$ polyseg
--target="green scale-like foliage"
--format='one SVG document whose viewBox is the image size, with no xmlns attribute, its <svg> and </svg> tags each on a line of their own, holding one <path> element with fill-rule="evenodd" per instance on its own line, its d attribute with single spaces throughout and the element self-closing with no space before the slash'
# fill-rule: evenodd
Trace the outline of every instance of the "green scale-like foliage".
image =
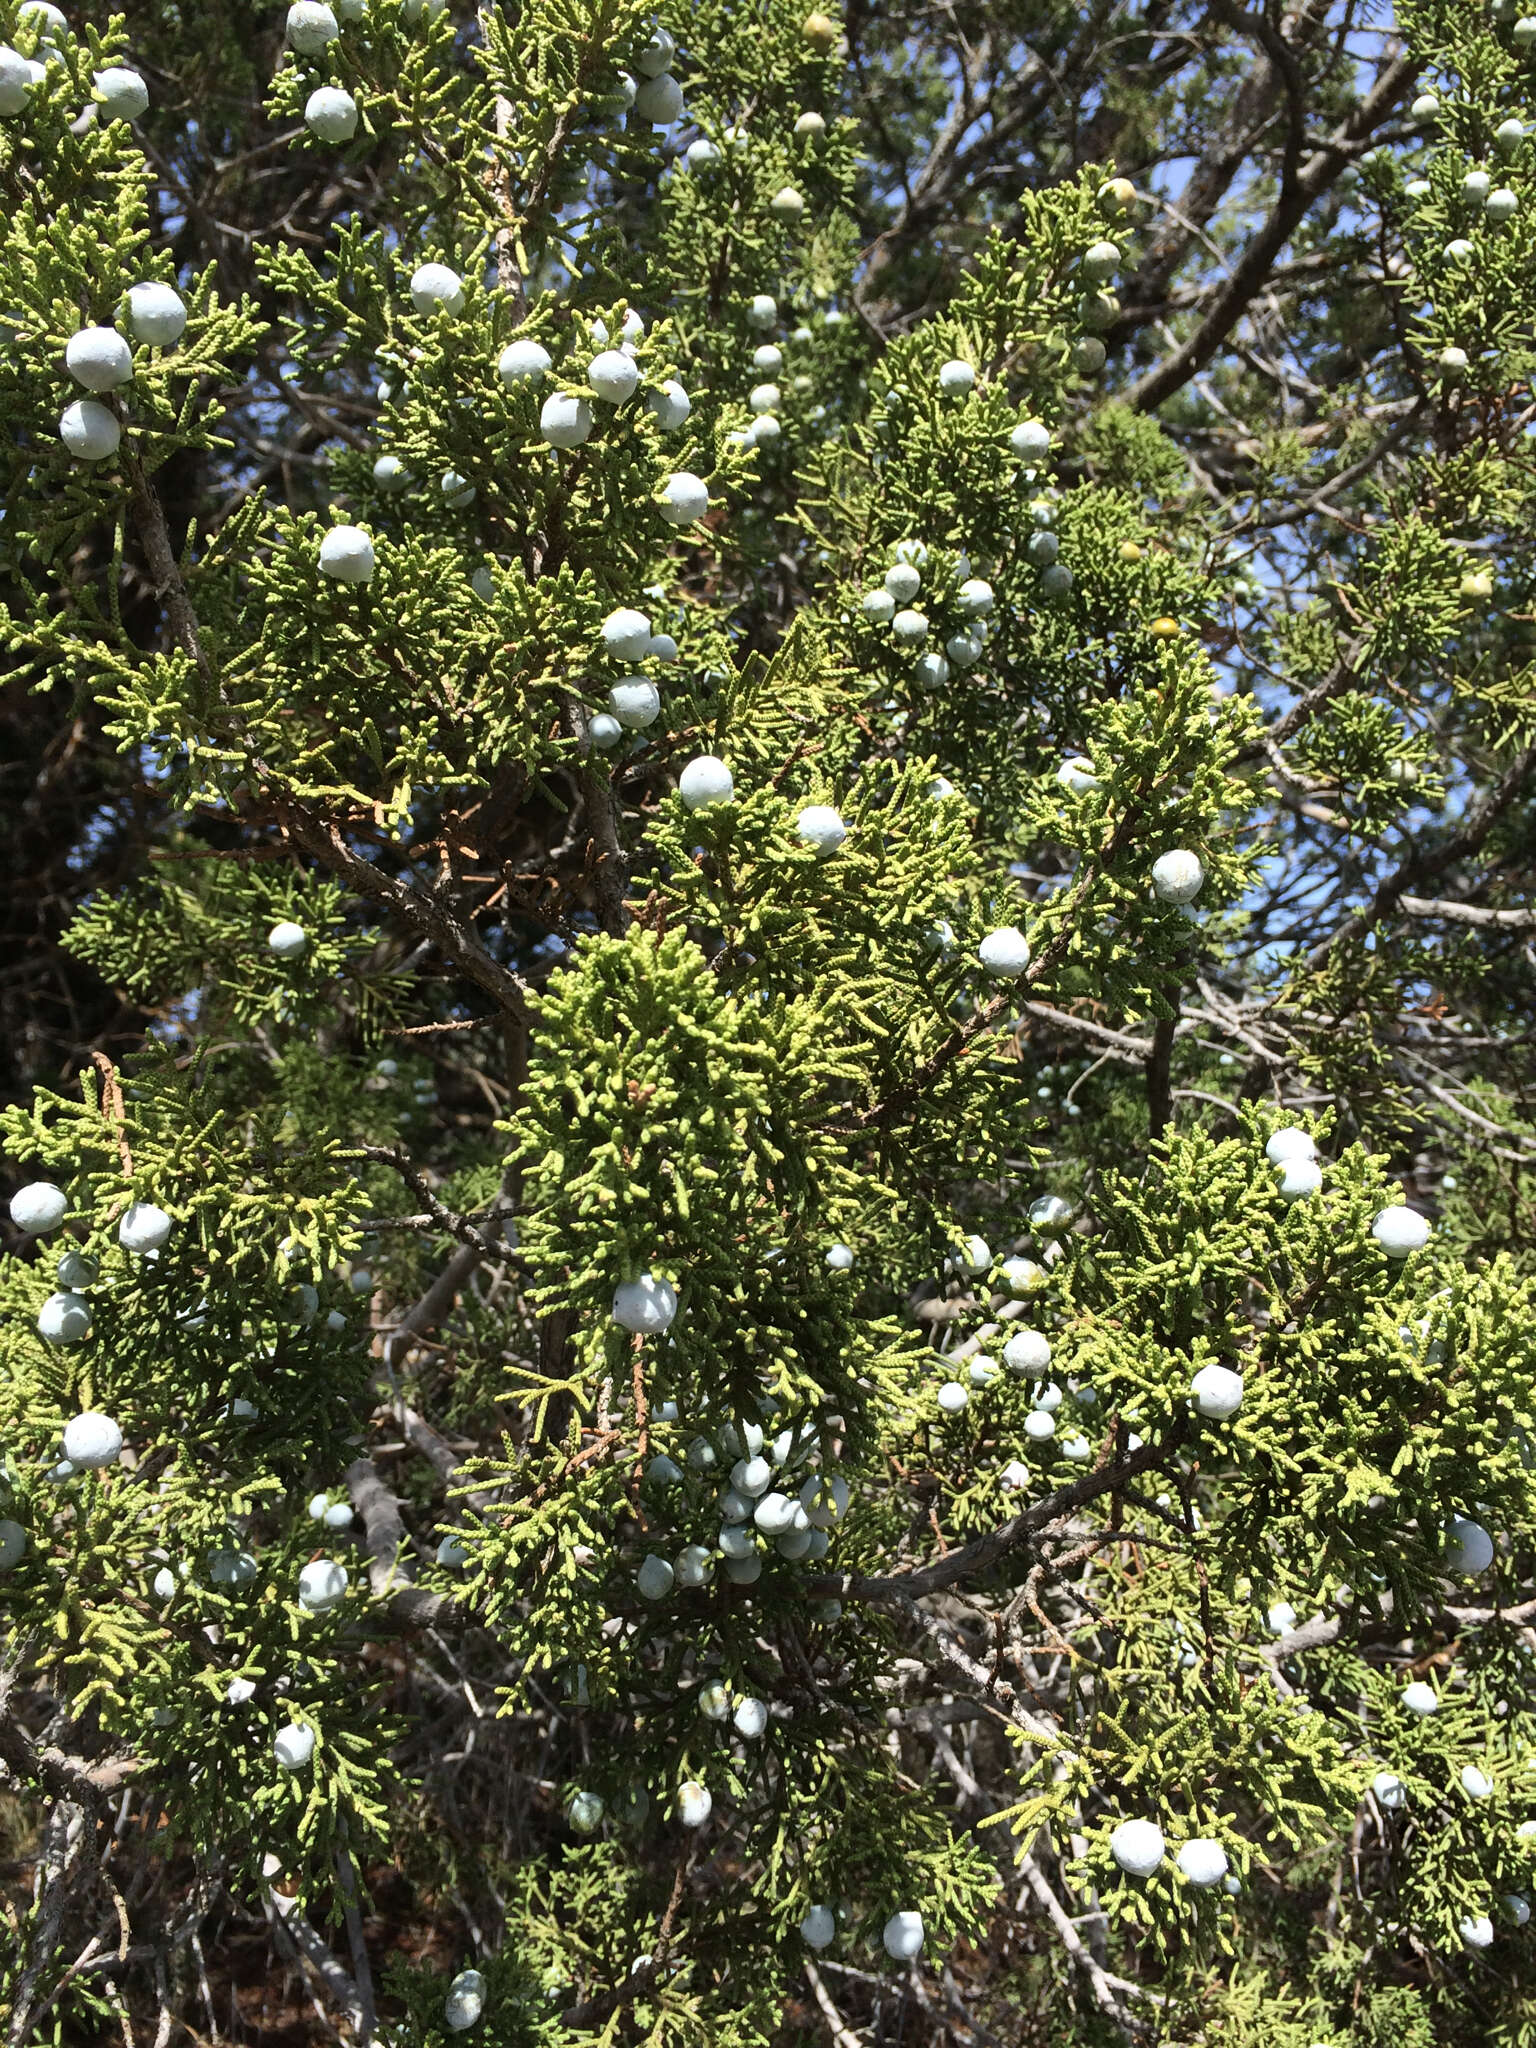
<svg viewBox="0 0 1536 2048">
<path fill-rule="evenodd" d="M 416 0 L 348 0 L 318 55 L 270 20 L 154 18 L 166 43 L 142 119 L 84 118 L 94 72 L 131 59 L 149 27 L 69 30 L 0 5 L 0 37 L 45 61 L 20 113 L 0 116 L 0 623 L 19 687 L 53 693 L 61 742 L 18 782 L 18 836 L 75 747 L 120 750 L 132 800 L 83 809 L 19 974 L 55 939 L 106 1006 L 0 1120 L 15 1185 L 46 1176 L 65 1222 L 0 1258 L 0 1600 L 5 1763 L 31 1818 L 70 1795 L 112 1875 L 137 1828 L 153 1844 L 113 1914 L 17 1890 L 0 1998 L 29 2008 L 19 2039 L 201 1994 L 180 1930 L 291 1907 L 340 2024 L 358 2033 L 391 1911 L 411 1959 L 379 1973 L 387 2037 L 772 2048 L 825 2026 L 839 2039 L 1532 2045 L 1529 40 L 1494 17 L 1412 0 L 1397 22 L 1439 78 L 1440 108 L 1365 120 L 1353 24 L 961 8 L 807 21 L 792 0 L 536 0 L 470 22 Z M 187 326 L 103 399 L 124 430 L 118 451 L 78 463 L 59 439 L 80 325 L 125 323 L 129 287 L 173 283 Z M 1319 1186 L 1291 1200 L 1265 1145 L 1298 1121 L 1318 1136 Z M 82 1410 L 111 1416 L 115 1463 L 75 1470 L 63 1434 Z M 1277 212 L 1271 274 L 1217 334 L 1260 220 Z M 668 1326 L 633 1333 L 615 1295 L 644 1275 L 675 1296 Z M 1372 1225 L 1383 1208 L 1433 1211 L 1420 1250 L 1389 1258 Z M 339 582 L 320 567 L 338 525 L 361 527 L 371 575 Z M 1149 1877 L 1115 1854 L 1125 1820 L 1156 1821 L 1167 1851 Z M 53 1342 L 39 1326 L 66 1270 L 90 1330 Z M 355 100 L 355 136 L 337 145 L 308 124 L 329 87 Z M 591 382 L 598 353 L 626 348 L 637 389 L 619 404 Z M 450 2026 L 448 1979 L 483 1968 L 485 2014 Z M 1200 1413 L 1194 1376 L 1242 1375 L 1241 1407 Z M 1522 202 L 1501 224 L 1464 182 L 1495 170 Z M 1201 1841 L 1226 1856 L 1231 1883 L 1198 1884 L 1177 1860 Z M 915 1967 L 881 1945 L 891 1914 L 921 1910 Z M 680 474 L 703 480 L 708 509 L 685 527 L 665 515 Z M 1193 903 L 1166 901 L 1154 863 L 1196 857 Z M 124 1247 L 130 1204 L 169 1218 L 164 1245 Z M 420 310 L 411 283 L 450 266 L 462 301 Z M 581 399 L 592 431 L 548 441 L 552 399 Z M 1028 966 L 984 969 L 987 937 L 1017 927 Z M 699 756 L 725 765 L 729 799 L 693 807 Z M 1188 376 L 1150 402 L 1138 377 L 1188 351 Z M 659 63 L 687 111 L 643 115 Z M 635 648 L 603 639 L 618 607 L 642 611 Z M 543 372 L 504 378 L 509 344 L 535 343 Z M 648 725 L 616 686 L 643 681 L 661 707 Z M 801 828 L 809 806 L 844 828 L 834 849 Z"/>
</svg>

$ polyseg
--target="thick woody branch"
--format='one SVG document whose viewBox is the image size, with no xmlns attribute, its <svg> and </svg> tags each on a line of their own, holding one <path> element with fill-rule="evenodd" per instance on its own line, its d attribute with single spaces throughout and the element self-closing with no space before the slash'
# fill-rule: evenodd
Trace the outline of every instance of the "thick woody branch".
<svg viewBox="0 0 1536 2048">
<path fill-rule="evenodd" d="M 1493 909 L 1445 899 L 1427 899 L 1405 894 L 1399 898 L 1398 908 L 1410 916 L 1478 927 L 1522 931 L 1536 929 L 1536 911 L 1517 909 Z"/>
<path fill-rule="evenodd" d="M 865 2048 L 859 2038 L 846 2024 L 830 1994 L 815 1964 L 808 1960 L 803 1964 L 804 1974 L 818 2008 L 825 2022 L 834 2048 Z"/>
<path fill-rule="evenodd" d="M 875 1603 L 912 1601 L 977 1579 L 1036 1534 L 1087 1503 L 1124 1486 L 1130 1480 L 1165 1461 L 1184 1438 L 1186 1425 L 1180 1419 L 1156 1442 L 1148 1442 L 1120 1460 L 1102 1464 L 1029 1509 L 935 1562 L 910 1572 L 884 1577 L 868 1577 L 845 1574 L 825 1575 L 813 1583 L 816 1596 L 852 1599 Z"/>
<path fill-rule="evenodd" d="M 1378 126 L 1411 88 L 1420 67 L 1417 57 L 1406 55 L 1396 58 L 1327 143 L 1314 153 L 1289 182 L 1192 335 L 1132 387 L 1127 397 L 1142 411 L 1153 410 L 1205 368 L 1269 278 L 1274 261 L 1312 204 L 1336 181 L 1347 165 L 1365 150 Z"/>
<path fill-rule="evenodd" d="M 1028 1889 L 1045 1912 L 1057 1936 L 1073 1962 L 1087 1976 L 1096 2002 L 1106 2018 L 1125 2041 L 1137 2040 L 1141 2030 L 1118 1997 L 1108 1975 L 1091 1954 L 1052 1887 L 1030 1853 L 1020 1859 L 1020 1869 Z"/>
<path fill-rule="evenodd" d="M 427 1215 L 425 1220 L 479 1252 L 483 1259 L 497 1259 L 506 1249 L 505 1244 L 498 1244 L 468 1217 L 451 1210 L 441 1202 L 405 1154 L 397 1148 L 364 1143 L 357 1148 L 362 1156 L 393 1169 L 422 1203 Z M 482 1222 L 489 1226 L 494 1218 L 482 1218 Z M 413 1219 L 400 1219 L 415 1226 L 417 1219 Z"/>
<path fill-rule="evenodd" d="M 519 1017 L 526 1015 L 527 983 L 489 955 L 472 926 L 455 914 L 444 899 L 387 874 L 352 848 L 337 823 L 318 814 L 297 798 L 274 792 L 273 801 L 284 835 L 341 879 L 355 894 L 390 910 L 421 937 L 428 939 L 460 972 L 491 996 L 501 1010 Z"/>
<path fill-rule="evenodd" d="M 1237 757 L 1239 764 L 1267 754 L 1273 762 L 1277 751 L 1333 699 L 1356 684 L 1359 678 L 1350 663 L 1341 662 L 1320 682 L 1302 696 L 1268 730 L 1260 742 Z"/>
<path fill-rule="evenodd" d="M 1136 1038 L 1103 1025 L 1096 1020 L 1034 1001 L 1027 1001 L 1020 1006 L 1023 1013 L 1064 1032 L 1080 1035 L 1114 1048 L 1137 1060 L 1145 1060 L 1152 1051 L 1152 1042 Z"/>
<path fill-rule="evenodd" d="M 1179 194 L 1177 207 L 1164 204 L 1165 221 L 1151 236 L 1137 268 L 1125 281 L 1126 324 L 1142 322 L 1152 304 L 1166 300 L 1173 278 L 1194 242 L 1203 238 L 1207 226 L 1275 114 L 1274 78 L 1268 63 L 1255 63 L 1237 94 L 1221 127 L 1206 145 Z"/>
<path fill-rule="evenodd" d="M 190 656 L 205 684 L 212 681 L 212 671 L 194 611 L 171 540 L 161 501 L 130 441 L 121 443 L 121 461 L 128 480 L 137 517 L 137 526 L 157 596 L 163 605 L 175 641 Z"/>
<path fill-rule="evenodd" d="M 6 2048 L 20 2048 L 34 2038 L 33 2026 L 52 1999 L 38 1999 L 39 1985 L 56 1951 L 72 1893 L 78 1881 L 89 1876 L 92 1866 L 87 1855 L 89 1833 L 84 1810 L 70 1799 L 57 1798 L 44 1828 L 37 1900 L 34 1917 L 27 1930 L 24 1949 L 27 1959 L 13 1993 Z"/>
<path fill-rule="evenodd" d="M 1146 1064 L 1146 1081 L 1150 1135 L 1155 1141 L 1164 1131 L 1172 1114 L 1172 1055 L 1178 1019 L 1170 1017 L 1158 1021 L 1155 1027 L 1153 1042 Z"/>
<path fill-rule="evenodd" d="M 423 1334 L 450 1312 L 460 1293 L 482 1260 L 483 1254 L 474 1245 L 464 1245 L 452 1255 L 441 1272 L 412 1307 L 379 1334 L 378 1348 L 387 1372 L 392 1371 L 394 1363 L 415 1337 Z"/>
<path fill-rule="evenodd" d="M 34 1785 L 52 1798 L 76 1803 L 94 1818 L 100 1818 L 107 1800 L 138 1774 L 141 1766 L 138 1758 L 120 1754 L 91 1762 L 50 1744 L 35 1742 L 25 1728 L 7 1712 L 0 1711 L 0 1766 L 18 1785 Z"/>
<path fill-rule="evenodd" d="M 1356 941 L 1396 911 L 1413 884 L 1440 874 L 1477 851 L 1504 813 L 1524 791 L 1536 764 L 1536 744 L 1523 749 L 1507 770 L 1470 811 L 1463 827 L 1437 846 L 1414 852 L 1378 885 L 1370 905 L 1348 919 L 1308 954 L 1308 965 L 1315 970 L 1323 965 L 1335 947 Z"/>
<path fill-rule="evenodd" d="M 359 1458 L 347 1469 L 346 1482 L 354 1509 L 363 1522 L 369 1565 L 370 1589 L 376 1599 L 386 1603 L 393 1618 L 416 1628 L 461 1619 L 457 1605 L 450 1597 L 429 1592 L 415 1585 L 409 1538 L 400 1511 L 400 1503 L 384 1481 L 372 1459 Z"/>
<path fill-rule="evenodd" d="M 345 2015 L 354 2028 L 361 2028 L 366 2008 L 358 1986 L 301 1911 L 297 1900 L 270 1889 L 266 1896 L 266 1906 L 275 1937 L 283 1949 L 314 1971 L 329 2003 Z"/>
</svg>

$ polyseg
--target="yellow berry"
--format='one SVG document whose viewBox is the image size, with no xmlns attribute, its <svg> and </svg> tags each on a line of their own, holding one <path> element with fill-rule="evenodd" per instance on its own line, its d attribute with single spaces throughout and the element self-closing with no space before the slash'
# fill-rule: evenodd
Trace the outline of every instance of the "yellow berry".
<svg viewBox="0 0 1536 2048">
<path fill-rule="evenodd" d="M 1136 200 L 1135 188 L 1129 179 L 1115 178 L 1102 185 L 1097 196 L 1100 212 L 1110 217 L 1122 216 L 1130 211 Z"/>
<path fill-rule="evenodd" d="M 1152 620 L 1147 630 L 1153 638 L 1166 641 L 1179 637 L 1181 629 L 1177 620 L 1165 615 Z"/>
<path fill-rule="evenodd" d="M 804 38 L 818 54 L 829 55 L 838 40 L 838 25 L 827 15 L 818 11 L 807 16 L 803 24 L 802 31 Z"/>
<path fill-rule="evenodd" d="M 1142 550 L 1138 544 L 1129 540 L 1121 542 L 1119 552 L 1120 558 L 1124 563 L 1133 564 L 1138 563 L 1142 558 Z"/>
</svg>

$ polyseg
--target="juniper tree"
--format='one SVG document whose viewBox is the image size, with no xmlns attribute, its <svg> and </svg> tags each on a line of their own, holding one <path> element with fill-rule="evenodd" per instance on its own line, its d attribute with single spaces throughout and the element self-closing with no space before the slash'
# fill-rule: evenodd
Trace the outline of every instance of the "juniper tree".
<svg viewBox="0 0 1536 2048">
<path fill-rule="evenodd" d="M 8 430 L 0 562 L 16 787 L 6 1008 L 21 1085 L 2 1120 L 13 1226 L 0 1272 L 0 1740 L 15 1853 L 0 1974 L 10 2041 L 226 2038 L 284 1985 L 308 1987 L 315 2038 L 495 2042 L 1532 2042 L 1528 1917 L 1536 1841 L 1529 980 L 1533 18 L 1417 3 L 1379 24 L 1322 8 L 807 15 L 801 2 L 537 0 L 468 17 L 427 0 L 297 0 L 285 17 L 147 10 L 98 22 L 0 3 L 0 405 Z"/>
</svg>

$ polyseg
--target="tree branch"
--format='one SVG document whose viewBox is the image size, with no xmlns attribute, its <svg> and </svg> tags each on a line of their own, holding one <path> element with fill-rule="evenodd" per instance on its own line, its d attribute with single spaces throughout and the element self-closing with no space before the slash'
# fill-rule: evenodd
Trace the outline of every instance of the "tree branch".
<svg viewBox="0 0 1536 2048">
<path fill-rule="evenodd" d="M 1524 748 L 1497 783 L 1487 791 L 1469 813 L 1462 828 L 1436 847 L 1413 853 L 1379 884 L 1369 907 L 1349 918 L 1308 954 L 1308 965 L 1315 971 L 1323 965 L 1335 947 L 1357 940 L 1394 912 L 1413 883 L 1439 874 L 1476 851 L 1507 809 L 1521 793 L 1536 764 L 1536 744 Z"/>
<path fill-rule="evenodd" d="M 858 2036 L 847 2027 L 814 1962 L 806 1958 L 802 1967 L 814 1999 L 826 2023 L 834 2048 L 865 2048 Z"/>
<path fill-rule="evenodd" d="M 933 1563 L 909 1572 L 885 1577 L 826 1574 L 811 1583 L 815 1596 L 852 1599 L 873 1603 L 912 1601 L 978 1577 L 1032 1536 L 1084 1504 L 1118 1488 L 1166 1459 L 1180 1444 L 1188 1430 L 1185 1419 L 1174 1418 L 1160 1440 L 1144 1444 L 1118 1462 L 1103 1463 L 1038 1504 Z"/>
<path fill-rule="evenodd" d="M 1410 916 L 1464 924 L 1476 927 L 1521 930 L 1536 929 L 1536 911 L 1520 909 L 1500 909 L 1486 908 L 1448 899 L 1425 899 L 1403 893 L 1398 900 L 1398 908 Z"/>
<path fill-rule="evenodd" d="M 1099 1965 L 1083 1942 L 1065 1909 L 1030 1852 L 1019 1858 L 1019 1867 L 1029 1890 L 1046 1913 L 1058 1937 L 1074 1963 L 1087 1977 L 1100 2010 L 1125 2041 L 1135 2042 L 1142 2030 L 1118 1998 L 1106 1972 Z"/>
<path fill-rule="evenodd" d="M 1024 1013 L 1061 1030 L 1082 1035 L 1111 1046 L 1138 1060 L 1145 1060 L 1153 1049 L 1151 1041 L 1137 1039 L 1076 1013 L 1064 1011 L 1043 1003 L 1027 1001 L 1020 1006 Z"/>
<path fill-rule="evenodd" d="M 40 1867 L 40 1887 L 27 1932 L 26 1950 L 28 1959 L 15 1988 L 7 2037 L 8 2048 L 21 2048 L 30 2039 L 35 2019 L 49 2001 L 37 2001 L 37 1987 L 57 1948 L 69 1899 L 82 1862 L 89 1832 L 83 1808 L 67 1798 L 54 1801 L 44 1829 Z"/>
<path fill-rule="evenodd" d="M 1267 279 L 1275 259 L 1310 206 L 1367 146 L 1375 129 L 1411 87 L 1420 67 L 1417 57 L 1405 54 L 1395 59 L 1335 133 L 1298 171 L 1288 192 L 1283 190 L 1269 214 L 1192 335 L 1130 388 L 1128 401 L 1143 411 L 1153 410 L 1205 368 Z"/>
<path fill-rule="evenodd" d="M 1157 1020 L 1152 1047 L 1146 1063 L 1146 1082 L 1150 1137 L 1155 1140 L 1162 1135 L 1170 1119 L 1172 1106 L 1172 1083 L 1171 1076 L 1172 1054 L 1177 1025 L 1177 1016 Z"/>
<path fill-rule="evenodd" d="M 351 848 L 336 821 L 318 815 L 299 799 L 283 791 L 272 790 L 271 799 L 283 833 L 346 883 L 355 894 L 389 909 L 419 935 L 426 938 L 469 979 L 489 995 L 501 1010 L 521 1018 L 526 1015 L 527 982 L 492 958 L 469 925 L 454 914 L 442 899 L 390 876 Z"/>
<path fill-rule="evenodd" d="M 483 1259 L 494 1260 L 504 1253 L 506 1246 L 493 1241 L 468 1217 L 448 1209 L 438 1198 L 406 1155 L 399 1148 L 363 1143 L 356 1147 L 361 1156 L 393 1168 L 422 1203 L 429 1222 L 478 1251 Z M 488 1225 L 497 1220 L 493 1215 L 481 1219 Z"/>
</svg>

